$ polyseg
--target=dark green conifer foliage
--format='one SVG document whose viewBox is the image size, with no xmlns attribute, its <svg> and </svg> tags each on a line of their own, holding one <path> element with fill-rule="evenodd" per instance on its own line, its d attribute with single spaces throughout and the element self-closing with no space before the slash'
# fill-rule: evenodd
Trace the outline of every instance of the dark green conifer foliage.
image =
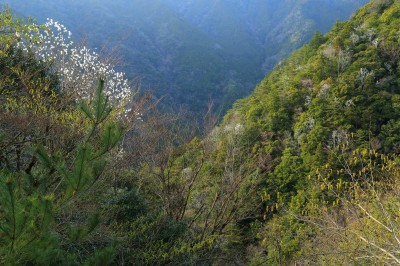
<svg viewBox="0 0 400 266">
<path fill-rule="evenodd" d="M 95 183 L 104 173 L 108 154 L 119 142 L 123 133 L 123 127 L 115 122 L 107 121 L 110 116 L 111 108 L 103 92 L 104 82 L 100 81 L 95 96 L 95 100 L 91 103 L 83 102 L 79 105 L 84 115 L 83 119 L 89 122 L 87 131 L 73 149 L 69 151 L 70 156 L 61 156 L 61 150 L 49 154 L 47 147 L 41 143 L 32 143 L 33 147 L 27 147 L 24 153 L 29 154 L 34 158 L 36 162 L 28 174 L 26 171 L 14 169 L 14 171 L 0 170 L 0 264 L 11 265 L 34 265 L 74 264 L 79 262 L 79 258 L 69 251 L 68 246 L 73 245 L 84 239 L 92 233 L 100 222 L 99 213 L 95 213 L 82 223 L 60 224 L 55 220 L 68 206 Z M 105 265 L 112 261 L 114 248 L 98 249 L 90 258 L 90 251 L 87 257 L 87 265 Z M 7 143 L 9 136 L 3 135 L 2 141 Z M 66 256 L 71 258 L 71 261 L 64 261 Z M 65 229 L 67 233 L 62 233 Z"/>
</svg>

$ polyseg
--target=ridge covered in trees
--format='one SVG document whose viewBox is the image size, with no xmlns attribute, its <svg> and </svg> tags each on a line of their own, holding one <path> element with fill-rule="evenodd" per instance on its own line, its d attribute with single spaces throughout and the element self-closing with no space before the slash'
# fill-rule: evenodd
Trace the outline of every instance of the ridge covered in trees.
<svg viewBox="0 0 400 266">
<path fill-rule="evenodd" d="M 156 112 L 149 97 L 120 93 L 121 99 L 114 101 L 108 92 L 115 85 L 115 91 L 123 92 L 126 84 L 122 76 L 103 66 L 110 66 L 96 57 L 87 59 L 84 47 L 72 46 L 50 54 L 49 60 L 34 52 L 44 46 L 40 36 L 52 36 L 51 25 L 38 26 L 15 19 L 7 10 L 1 13 L 0 28 L 0 265 L 108 265 L 233 265 L 391 265 L 400 264 L 399 248 L 399 200 L 400 98 L 399 94 L 400 26 L 400 0 L 373 0 L 346 22 L 337 22 L 329 33 L 324 35 L 316 33 L 310 42 L 295 52 L 262 81 L 250 96 L 236 102 L 223 121 L 202 138 L 196 137 L 176 122 L 176 117 Z M 67 82 L 70 71 L 88 78 L 88 83 Z M 81 56 L 93 63 L 87 68 L 72 64 Z M 55 56 L 72 59 L 61 65 Z M 212 126 L 213 119 L 207 117 L 203 124 Z M 116 75 L 121 82 L 110 83 Z"/>
</svg>

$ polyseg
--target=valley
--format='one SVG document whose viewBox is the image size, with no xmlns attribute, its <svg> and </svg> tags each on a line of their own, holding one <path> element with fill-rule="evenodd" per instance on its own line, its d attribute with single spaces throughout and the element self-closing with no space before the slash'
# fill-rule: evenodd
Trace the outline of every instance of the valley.
<svg viewBox="0 0 400 266">
<path fill-rule="evenodd" d="M 96 48 L 105 55 L 112 54 L 120 59 L 118 69 L 124 72 L 141 87 L 142 91 L 150 91 L 158 98 L 162 97 L 161 105 L 167 110 L 175 112 L 182 108 L 195 116 L 201 116 L 206 112 L 208 104 L 212 102 L 217 115 L 222 116 L 231 106 L 234 101 L 248 95 L 267 73 L 279 62 L 291 52 L 310 40 L 315 31 L 326 32 L 338 20 L 347 20 L 355 10 L 368 0 L 342 0 L 338 1 L 318 0 L 287 0 L 283 1 L 271 0 L 240 0 L 222 1 L 210 0 L 194 1 L 158 0 L 150 1 L 144 0 L 122 1 L 89 0 L 85 1 L 37 0 L 28 1 L 22 0 L 1 0 L 0 4 L 8 3 L 17 15 L 34 17 L 40 22 L 45 22 L 48 17 L 57 20 L 73 32 L 75 41 L 82 39 L 92 48 Z"/>
</svg>

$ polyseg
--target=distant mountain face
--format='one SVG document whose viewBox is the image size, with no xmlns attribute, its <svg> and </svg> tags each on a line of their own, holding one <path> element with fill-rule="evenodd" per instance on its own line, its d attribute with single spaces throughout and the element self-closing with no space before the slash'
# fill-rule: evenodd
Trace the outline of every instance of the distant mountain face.
<svg viewBox="0 0 400 266">
<path fill-rule="evenodd" d="M 310 39 L 315 31 L 327 32 L 335 21 L 348 19 L 352 12 L 369 1 L 355 0 L 339 0 L 335 1 L 329 0 L 256 0 L 196 1 L 186 1 L 164 0 L 171 6 L 193 24 L 214 37 L 224 39 L 234 45 L 236 41 L 243 42 L 243 37 L 237 32 L 249 34 L 248 42 L 260 45 L 264 48 L 264 71 L 269 72 L 275 65 L 279 61 L 288 55 L 288 51 L 294 50 Z"/>
<path fill-rule="evenodd" d="M 165 96 L 164 104 L 174 108 L 183 105 L 195 113 L 202 113 L 211 99 L 222 112 L 229 107 L 233 101 L 248 94 L 252 89 L 277 63 L 291 52 L 309 40 L 315 31 L 326 32 L 335 21 L 347 19 L 355 10 L 367 2 L 367 0 L 188 0 L 112 0 L 67 0 L 0 0 L 0 4 L 7 3 L 18 15 L 35 17 L 42 23 L 47 17 L 56 19 L 66 25 L 78 38 L 85 36 L 91 47 L 116 47 L 123 60 L 122 69 L 132 78 L 140 78 L 143 88 L 152 90 L 156 96 Z"/>
</svg>

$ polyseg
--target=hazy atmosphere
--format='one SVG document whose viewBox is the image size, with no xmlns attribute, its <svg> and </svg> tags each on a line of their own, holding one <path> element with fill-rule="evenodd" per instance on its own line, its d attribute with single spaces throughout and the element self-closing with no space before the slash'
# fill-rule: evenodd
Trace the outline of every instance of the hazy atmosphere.
<svg viewBox="0 0 400 266">
<path fill-rule="evenodd" d="M 310 40 L 315 31 L 324 32 L 328 31 L 335 21 L 348 19 L 353 12 L 367 2 L 366 0 L 284 0 L 221 0 L 176 1 L 168 0 L 117 0 L 113 1 L 101 0 L 69 1 L 55 0 L 19 0 L 7 1 L 1 0 L 0 3 L 7 3 L 17 15 L 34 17 L 40 22 L 45 22 L 48 17 L 60 22 L 73 32 L 73 39 L 77 41 L 84 39 L 92 49 L 96 48 L 107 53 L 113 51 L 115 56 L 122 57 L 117 67 L 126 73 L 130 79 L 139 80 L 143 90 L 150 90 L 158 97 L 167 97 L 162 103 L 176 111 L 182 105 L 189 111 L 203 115 L 209 102 L 213 102 L 218 112 L 225 112 L 236 99 L 246 96 L 276 64 L 294 50 Z"/>
<path fill-rule="evenodd" d="M 400 265 L 400 0 L 79 0 L 0 0 L 0 265 L 216 265 L 282 266 L 287 265 Z"/>
</svg>

